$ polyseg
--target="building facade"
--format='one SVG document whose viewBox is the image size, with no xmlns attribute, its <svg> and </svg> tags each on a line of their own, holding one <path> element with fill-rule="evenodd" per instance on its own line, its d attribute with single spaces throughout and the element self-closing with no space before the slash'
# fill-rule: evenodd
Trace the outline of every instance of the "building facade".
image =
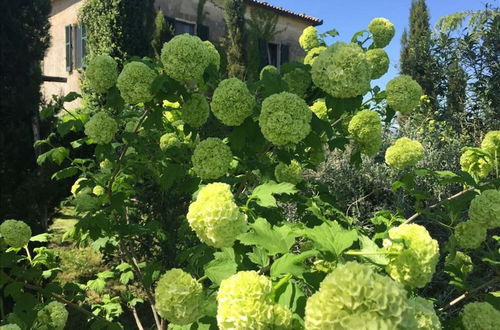
<svg viewBox="0 0 500 330">
<path fill-rule="evenodd" d="M 84 65 L 85 51 L 85 29 L 78 21 L 78 13 L 85 0 L 52 0 L 52 12 L 50 18 L 51 45 L 46 54 L 42 67 L 45 80 L 42 86 L 43 95 L 47 101 L 54 95 L 64 95 L 72 91 L 79 92 L 80 80 L 80 71 Z M 246 17 L 250 18 L 251 10 L 263 10 L 278 16 L 276 29 L 277 33 L 272 39 L 259 46 L 267 59 L 265 64 L 272 64 L 279 67 L 282 62 L 300 58 L 305 55 L 298 43 L 298 39 L 304 28 L 311 25 L 316 26 L 322 24 L 322 20 L 303 14 L 295 13 L 285 9 L 271 5 L 266 2 L 251 0 L 245 0 L 246 8 Z M 205 2 L 203 14 L 203 22 L 202 26 L 197 26 L 199 0 L 155 0 L 155 8 L 163 11 L 167 17 L 167 21 L 174 27 L 175 34 L 188 33 L 198 35 L 203 39 L 217 43 L 226 35 L 226 28 L 224 17 L 223 0 L 210 0 Z M 78 105 L 77 100 L 68 107 L 74 107 Z"/>
</svg>

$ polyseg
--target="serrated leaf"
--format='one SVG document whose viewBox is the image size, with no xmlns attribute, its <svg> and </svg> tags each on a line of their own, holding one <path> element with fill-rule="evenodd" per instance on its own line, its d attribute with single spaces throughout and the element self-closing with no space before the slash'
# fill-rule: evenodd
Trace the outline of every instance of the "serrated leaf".
<svg viewBox="0 0 500 330">
<path fill-rule="evenodd" d="M 318 251 L 314 250 L 310 250 L 297 255 L 290 253 L 285 254 L 274 262 L 271 267 L 270 272 L 271 277 L 277 277 L 281 275 L 290 273 L 296 277 L 301 277 L 303 273 L 307 271 L 308 267 L 303 263 L 303 261 L 318 254 Z"/>
<path fill-rule="evenodd" d="M 126 263 L 121 263 L 121 264 L 115 267 L 115 269 L 121 272 L 125 272 L 124 271 L 132 269 L 132 266 L 130 264 Z"/>
<path fill-rule="evenodd" d="M 237 264 L 235 260 L 235 256 L 233 248 L 225 248 L 220 252 L 214 252 L 214 259 L 207 264 L 204 268 L 206 274 L 213 283 L 219 284 L 225 279 L 236 273 L 237 269 Z"/>
<path fill-rule="evenodd" d="M 273 195 L 282 194 L 293 194 L 297 192 L 297 190 L 293 184 L 289 183 L 277 183 L 273 181 L 270 181 L 261 185 L 260 185 L 255 188 L 252 194 L 249 198 L 252 199 L 256 199 L 257 203 L 258 204 L 263 207 L 277 207 L 276 200 Z"/>
<path fill-rule="evenodd" d="M 47 242 L 50 237 L 52 237 L 52 235 L 48 233 L 43 233 L 31 237 L 30 240 L 30 241 L 41 242 Z"/>
<path fill-rule="evenodd" d="M 238 238 L 242 244 L 250 246 L 253 245 L 264 248 L 268 253 L 270 255 L 275 255 L 279 253 L 287 253 L 295 242 L 295 238 L 299 235 L 293 232 L 293 229 L 287 226 L 276 227 L 272 228 L 270 223 L 266 219 L 258 218 L 254 223 L 250 225 L 251 230 L 247 233 L 241 234 Z"/>
<path fill-rule="evenodd" d="M 123 272 L 120 276 L 120 282 L 125 285 L 129 283 L 130 281 L 134 279 L 134 273 L 131 271 L 126 271 L 128 272 Z"/>
<path fill-rule="evenodd" d="M 370 253 L 377 252 L 381 252 L 384 250 L 380 248 L 379 248 L 377 244 L 370 239 L 369 237 L 362 235 L 359 236 L 359 240 L 361 247 L 361 252 L 366 252 Z M 363 255 L 363 257 L 368 259 L 374 263 L 380 265 L 387 265 L 389 262 L 388 258 L 384 255 L 382 254 L 378 255 L 374 255 L 366 254 L 368 255 Z"/>
<path fill-rule="evenodd" d="M 251 261 L 262 268 L 268 266 L 270 260 L 267 253 L 265 249 L 257 247 L 254 247 L 252 252 L 247 253 L 247 255 Z"/>
<path fill-rule="evenodd" d="M 275 292 L 275 300 L 280 304 L 287 307 L 295 313 L 302 317 L 304 316 L 304 312 L 307 298 L 304 293 L 298 285 L 293 281 L 289 281 L 288 283 Z"/>
<path fill-rule="evenodd" d="M 60 180 L 68 178 L 73 176 L 77 174 L 78 172 L 78 168 L 76 167 L 69 167 L 58 171 L 52 175 L 51 179 L 54 180 Z"/>
<path fill-rule="evenodd" d="M 71 102 L 81 97 L 81 95 L 75 92 L 69 92 L 68 94 L 61 98 L 61 101 L 65 103 L 67 102 Z"/>
<path fill-rule="evenodd" d="M 358 238 L 357 230 L 347 230 L 343 228 L 336 222 L 326 222 L 318 226 L 305 229 L 303 232 L 306 237 L 312 240 L 317 248 L 322 251 L 329 252 L 336 256 L 338 256 L 345 250 L 351 246 Z"/>
</svg>

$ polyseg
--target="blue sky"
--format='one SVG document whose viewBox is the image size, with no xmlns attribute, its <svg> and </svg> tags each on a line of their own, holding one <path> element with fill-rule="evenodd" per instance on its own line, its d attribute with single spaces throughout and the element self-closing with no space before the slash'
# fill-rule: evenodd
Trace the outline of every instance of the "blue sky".
<svg viewBox="0 0 500 330">
<path fill-rule="evenodd" d="M 318 27 L 319 33 L 332 29 L 338 30 L 340 34 L 336 41 L 350 41 L 353 34 L 366 28 L 373 17 L 384 17 L 393 22 L 396 28 L 396 34 L 390 45 L 386 47 L 391 63 L 389 72 L 374 83 L 385 89 L 386 82 L 399 73 L 397 67 L 399 61 L 400 41 L 403 30 L 407 27 L 411 0 L 297 0 L 266 0 L 271 4 L 283 7 L 299 13 L 303 13 L 323 19 L 323 25 Z M 476 10 L 484 8 L 485 0 L 426 0 L 430 12 L 431 26 L 442 16 L 465 10 Z M 495 3 L 495 0 L 490 0 L 490 3 Z M 331 38 L 329 44 L 335 41 Z"/>
</svg>

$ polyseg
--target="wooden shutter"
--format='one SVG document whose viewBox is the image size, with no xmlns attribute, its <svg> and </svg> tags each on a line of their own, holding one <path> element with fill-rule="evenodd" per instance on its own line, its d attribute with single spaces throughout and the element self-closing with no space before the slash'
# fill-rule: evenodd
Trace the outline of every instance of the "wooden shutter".
<svg viewBox="0 0 500 330">
<path fill-rule="evenodd" d="M 281 65 L 286 63 L 289 62 L 289 52 L 290 46 L 285 44 L 281 44 L 281 54 L 280 63 Z"/>
<path fill-rule="evenodd" d="M 204 41 L 207 40 L 209 40 L 209 27 L 205 25 L 200 24 L 198 25 L 197 26 L 197 34 L 200 39 Z"/>
<path fill-rule="evenodd" d="M 76 43 L 75 48 L 75 64 L 76 68 L 81 68 L 82 66 L 82 33 L 81 28 L 80 26 L 76 26 L 74 27 L 75 31 L 75 39 Z"/>
<path fill-rule="evenodd" d="M 260 66 L 259 70 L 263 68 L 265 66 L 269 64 L 268 57 L 268 45 L 267 41 L 263 39 L 259 39 L 258 42 L 259 51 L 260 59 Z"/>
<path fill-rule="evenodd" d="M 66 43 L 65 47 L 66 55 L 66 71 L 70 73 L 73 69 L 73 56 L 72 52 L 73 48 L 73 35 L 72 26 L 70 25 L 66 25 L 65 28 L 65 39 Z"/>
<path fill-rule="evenodd" d="M 86 37 L 87 39 L 86 33 L 86 29 L 84 25 L 81 25 L 81 50 L 82 66 L 85 67 L 85 58 L 87 54 L 86 53 Z"/>
</svg>

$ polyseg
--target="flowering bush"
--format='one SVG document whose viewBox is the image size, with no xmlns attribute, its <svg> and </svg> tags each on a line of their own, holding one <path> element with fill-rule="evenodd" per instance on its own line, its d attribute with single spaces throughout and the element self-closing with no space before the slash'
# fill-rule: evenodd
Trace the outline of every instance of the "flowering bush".
<svg viewBox="0 0 500 330">
<path fill-rule="evenodd" d="M 500 322 L 500 312 L 496 309 L 490 304 L 486 302 L 473 302 L 475 303 L 470 303 L 465 306 L 462 313 L 462 323 L 465 330 L 481 329 L 488 330 L 492 330 L 497 329 Z"/>
<path fill-rule="evenodd" d="M 117 62 L 113 58 L 108 55 L 98 55 L 91 60 L 88 64 L 87 68 L 85 72 L 85 78 L 88 82 L 89 87 L 94 91 L 98 93 L 104 93 L 110 88 L 114 86 L 117 80 L 118 75 L 117 68 Z"/>
<path fill-rule="evenodd" d="M 354 140 L 360 147 L 363 153 L 370 156 L 376 154 L 380 148 L 382 141 L 382 126 L 380 118 L 376 112 L 369 110 L 362 110 L 355 115 L 349 122 L 348 129 Z"/>
<path fill-rule="evenodd" d="M 181 119 L 186 123 L 194 128 L 198 128 L 205 124 L 208 119 L 210 110 L 209 104 L 204 96 L 199 94 L 194 94 L 183 104 L 181 112 Z"/>
<path fill-rule="evenodd" d="M 385 157 L 386 163 L 392 167 L 400 169 L 416 165 L 419 161 L 423 159 L 424 155 L 424 149 L 420 142 L 404 137 L 399 139 L 391 146 L 386 150 Z"/>
<path fill-rule="evenodd" d="M 315 60 L 312 66 L 312 80 L 317 86 L 334 97 L 343 98 L 350 98 L 365 94 L 370 89 L 371 71 L 371 65 L 361 47 L 356 44 L 350 43 L 337 42 L 319 55 Z"/>
<path fill-rule="evenodd" d="M 320 46 L 318 47 L 312 48 L 312 49 L 308 51 L 304 59 L 304 64 L 310 65 L 312 66 L 317 57 L 318 56 L 324 51 L 328 48 L 324 46 Z"/>
<path fill-rule="evenodd" d="M 469 218 L 475 223 L 488 229 L 492 229 L 500 227 L 500 191 L 498 190 L 489 189 L 484 191 L 473 199 L 470 205 L 469 212 Z"/>
<path fill-rule="evenodd" d="M 193 153 L 192 160 L 194 170 L 199 177 L 203 179 L 217 179 L 226 174 L 228 170 L 233 157 L 230 148 L 217 138 L 208 138 L 199 143 Z"/>
<path fill-rule="evenodd" d="M 310 124 L 312 117 L 312 113 L 305 101 L 296 95 L 286 92 L 273 95 L 265 99 L 262 103 L 262 109 L 259 120 L 259 123 L 262 133 L 267 140 L 278 146 L 293 143 L 297 143 L 304 139 L 309 133 L 311 129 Z"/>
<path fill-rule="evenodd" d="M 387 94 L 387 102 L 389 106 L 396 110 L 401 112 L 404 115 L 408 114 L 417 107 L 420 103 L 420 98 L 422 94 L 422 89 L 419 84 L 410 77 L 411 76 L 403 75 L 389 81 L 386 86 Z"/>
<path fill-rule="evenodd" d="M 481 148 L 487 152 L 494 158 L 496 157 L 498 163 L 499 161 L 500 163 L 500 131 L 489 131 L 485 136 L 481 144 Z"/>
<path fill-rule="evenodd" d="M 201 189 L 195 202 L 191 203 L 189 207 L 189 211 L 186 217 L 191 227 L 196 233 L 200 240 L 206 244 L 217 248 L 230 247 L 232 246 L 237 236 L 245 231 L 246 227 L 246 215 L 240 212 L 234 201 L 234 197 L 230 191 L 230 186 L 223 183 L 211 183 Z"/>
<path fill-rule="evenodd" d="M 306 51 L 309 51 L 321 45 L 320 41 L 318 37 L 317 30 L 314 26 L 310 26 L 306 28 L 305 28 L 299 38 L 299 43 L 302 48 Z"/>
<path fill-rule="evenodd" d="M 120 91 L 121 95 L 125 101 L 131 104 L 135 104 L 150 101 L 153 97 L 151 89 L 152 84 L 156 76 L 155 72 L 142 62 L 131 62 L 125 65 L 117 80 L 117 87 Z"/>
<path fill-rule="evenodd" d="M 160 142 L 160 148 L 162 151 L 166 151 L 173 148 L 181 146 L 181 142 L 178 137 L 175 133 L 167 133 L 163 135 L 162 135 L 159 142 Z"/>
<path fill-rule="evenodd" d="M 389 58 L 385 50 L 377 48 L 379 49 L 372 49 L 367 51 L 366 56 L 370 64 L 371 68 L 371 79 L 377 79 L 381 77 L 388 71 L 389 67 Z"/>
<path fill-rule="evenodd" d="M 41 309 L 37 314 L 37 320 L 34 322 L 37 324 L 36 329 L 45 330 L 63 330 L 66 324 L 68 317 L 68 312 L 65 307 L 62 303 L 56 301 L 52 301 Z"/>
<path fill-rule="evenodd" d="M 252 114 L 255 106 L 255 102 L 253 97 L 250 93 L 245 83 L 236 78 L 231 78 L 229 79 L 223 80 L 215 90 L 212 99 L 211 106 L 214 116 L 220 120 L 224 124 L 228 126 L 240 126 L 246 118 Z"/>
<path fill-rule="evenodd" d="M 289 165 L 283 163 L 279 163 L 276 167 L 274 172 L 277 182 L 287 182 L 295 184 L 300 183 L 303 179 L 302 172 L 303 170 L 299 162 L 293 159 Z"/>
<path fill-rule="evenodd" d="M 455 227 L 455 231 L 454 236 L 457 242 L 458 247 L 466 249 L 477 249 L 485 241 L 486 237 L 486 228 L 472 221 L 466 221 L 459 224 Z"/>
<path fill-rule="evenodd" d="M 467 172 L 473 176 L 480 178 L 484 178 L 488 176 L 492 169 L 493 165 L 488 156 L 481 153 L 476 150 L 467 150 L 463 152 L 460 158 L 460 164 L 463 171 Z"/>
<path fill-rule="evenodd" d="M 118 126 L 115 120 L 104 112 L 97 112 L 85 125 L 85 134 L 97 144 L 105 144 L 110 143 L 113 139 L 115 135 L 118 130 Z"/>
<path fill-rule="evenodd" d="M 416 329 L 420 329 L 422 330 L 426 329 L 431 330 L 438 330 L 442 329 L 440 321 L 433 307 L 433 303 L 427 300 L 420 297 L 415 297 L 411 299 L 410 298 L 409 303 L 415 315 L 417 325 Z"/>
<path fill-rule="evenodd" d="M 201 284 L 181 269 L 171 269 L 161 276 L 156 286 L 155 293 L 156 306 L 160 315 L 174 324 L 183 325 L 189 324 L 194 322 L 203 315 L 203 289 Z"/>
</svg>

